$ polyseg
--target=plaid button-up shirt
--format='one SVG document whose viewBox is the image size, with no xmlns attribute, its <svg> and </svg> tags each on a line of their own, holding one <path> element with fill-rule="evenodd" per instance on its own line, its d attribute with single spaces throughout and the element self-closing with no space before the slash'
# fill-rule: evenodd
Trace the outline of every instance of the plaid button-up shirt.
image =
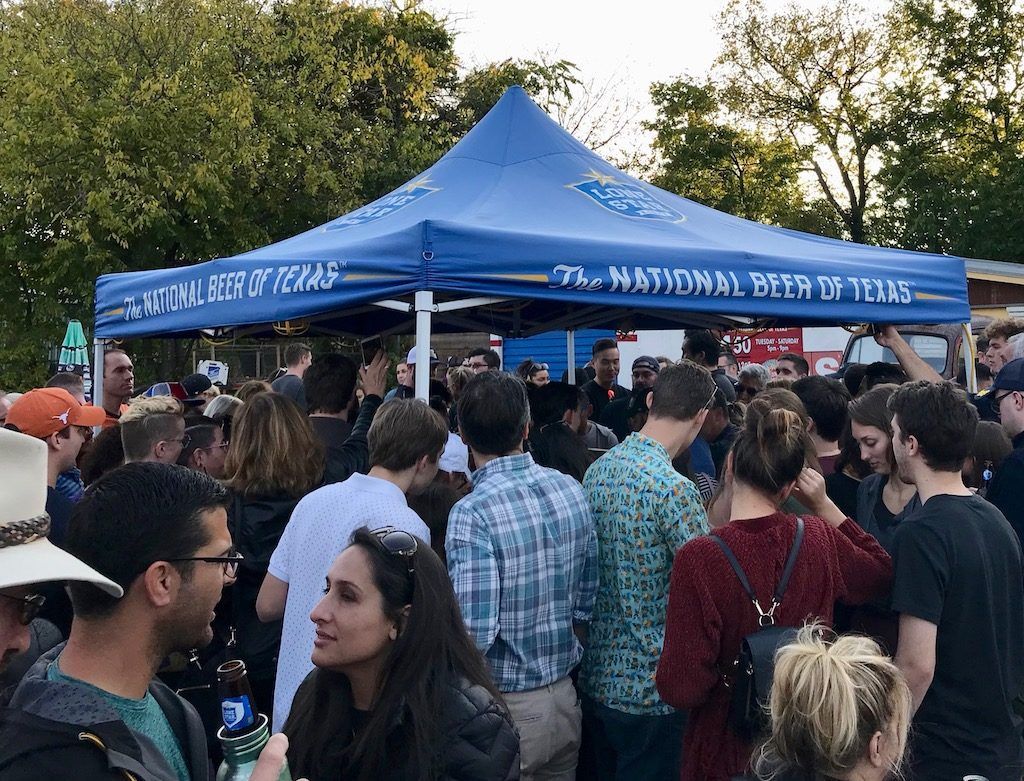
<svg viewBox="0 0 1024 781">
<path fill-rule="evenodd" d="M 497 687 L 504 692 L 524 691 L 547 685 L 565 677 L 581 658 L 583 650 L 573 631 L 573 622 L 589 622 L 597 589 L 597 542 L 589 508 L 580 484 L 562 473 L 537 465 L 528 453 L 495 458 L 473 474 L 473 492 L 457 503 L 450 513 L 446 542 L 448 567 L 470 636 L 489 662 Z"/>
</svg>

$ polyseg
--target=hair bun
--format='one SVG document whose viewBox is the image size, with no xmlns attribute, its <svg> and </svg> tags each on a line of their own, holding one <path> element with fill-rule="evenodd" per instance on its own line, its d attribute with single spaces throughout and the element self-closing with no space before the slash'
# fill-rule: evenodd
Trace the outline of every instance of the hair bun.
<svg viewBox="0 0 1024 781">
<path fill-rule="evenodd" d="M 756 427 L 757 436 L 762 443 L 782 441 L 786 441 L 795 434 L 803 431 L 803 422 L 798 414 L 792 411 L 779 408 L 769 409 L 769 410 L 757 420 Z"/>
</svg>

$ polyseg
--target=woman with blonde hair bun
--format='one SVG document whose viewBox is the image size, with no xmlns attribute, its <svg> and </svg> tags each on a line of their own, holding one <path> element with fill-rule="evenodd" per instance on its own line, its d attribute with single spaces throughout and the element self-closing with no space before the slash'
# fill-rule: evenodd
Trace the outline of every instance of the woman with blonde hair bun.
<svg viewBox="0 0 1024 781">
<path fill-rule="evenodd" d="M 747 770 L 755 742 L 730 724 L 729 711 L 733 688 L 738 683 L 735 665 L 743 639 L 768 622 L 780 627 L 800 627 L 809 619 L 831 625 L 835 601 L 855 605 L 881 598 L 891 587 L 892 563 L 878 542 L 843 514 L 825 494 L 823 476 L 806 464 L 814 449 L 803 416 L 772 399 L 771 395 L 791 396 L 789 391 L 765 391 L 750 402 L 744 424 L 726 460 L 726 475 L 733 480 L 728 523 L 688 542 L 676 554 L 672 569 L 664 642 L 656 676 L 657 689 L 666 704 L 690 712 L 683 748 L 682 781 L 726 781 Z M 755 607 L 716 537 L 730 549 L 758 600 Z M 797 516 L 781 508 L 794 490 L 807 512 Z M 772 598 L 786 569 L 791 576 L 778 604 Z M 801 527 L 804 532 L 791 570 L 786 564 Z"/>
<path fill-rule="evenodd" d="M 856 635 L 841 636 L 831 642 L 824 637 L 829 632 L 817 624 L 803 627 L 795 642 L 778 650 L 770 699 L 771 733 L 752 761 L 755 777 L 764 781 L 881 781 L 899 774 L 907 740 L 912 706 L 911 693 L 900 671 L 872 639 Z"/>
</svg>

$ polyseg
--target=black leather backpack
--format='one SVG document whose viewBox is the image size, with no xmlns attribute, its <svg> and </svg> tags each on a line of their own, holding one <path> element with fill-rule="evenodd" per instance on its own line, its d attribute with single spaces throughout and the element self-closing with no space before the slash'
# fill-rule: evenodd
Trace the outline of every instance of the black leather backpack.
<svg viewBox="0 0 1024 781">
<path fill-rule="evenodd" d="M 737 736 L 749 742 L 766 732 L 768 724 L 766 708 L 772 681 L 776 653 L 779 648 L 794 640 L 798 631 L 798 627 L 780 627 L 775 624 L 774 612 L 780 605 L 798 556 L 804 534 L 804 521 L 798 517 L 795 538 L 787 558 L 782 575 L 773 595 L 771 604 L 767 612 L 762 608 L 740 564 L 726 542 L 716 535 L 710 535 L 723 551 L 759 616 L 759 630 L 743 638 L 739 652 L 730 674 L 723 676 L 726 686 L 732 689 L 727 723 Z"/>
</svg>

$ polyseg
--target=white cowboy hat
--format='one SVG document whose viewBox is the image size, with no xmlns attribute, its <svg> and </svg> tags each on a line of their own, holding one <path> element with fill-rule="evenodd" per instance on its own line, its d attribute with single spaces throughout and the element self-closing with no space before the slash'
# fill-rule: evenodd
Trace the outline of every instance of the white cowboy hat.
<svg viewBox="0 0 1024 781">
<path fill-rule="evenodd" d="M 113 596 L 122 597 L 123 591 L 121 587 L 46 539 L 50 521 L 45 511 L 47 491 L 47 447 L 43 440 L 5 429 L 0 429 L 0 589 L 45 582 L 71 580 L 92 583 Z"/>
</svg>

